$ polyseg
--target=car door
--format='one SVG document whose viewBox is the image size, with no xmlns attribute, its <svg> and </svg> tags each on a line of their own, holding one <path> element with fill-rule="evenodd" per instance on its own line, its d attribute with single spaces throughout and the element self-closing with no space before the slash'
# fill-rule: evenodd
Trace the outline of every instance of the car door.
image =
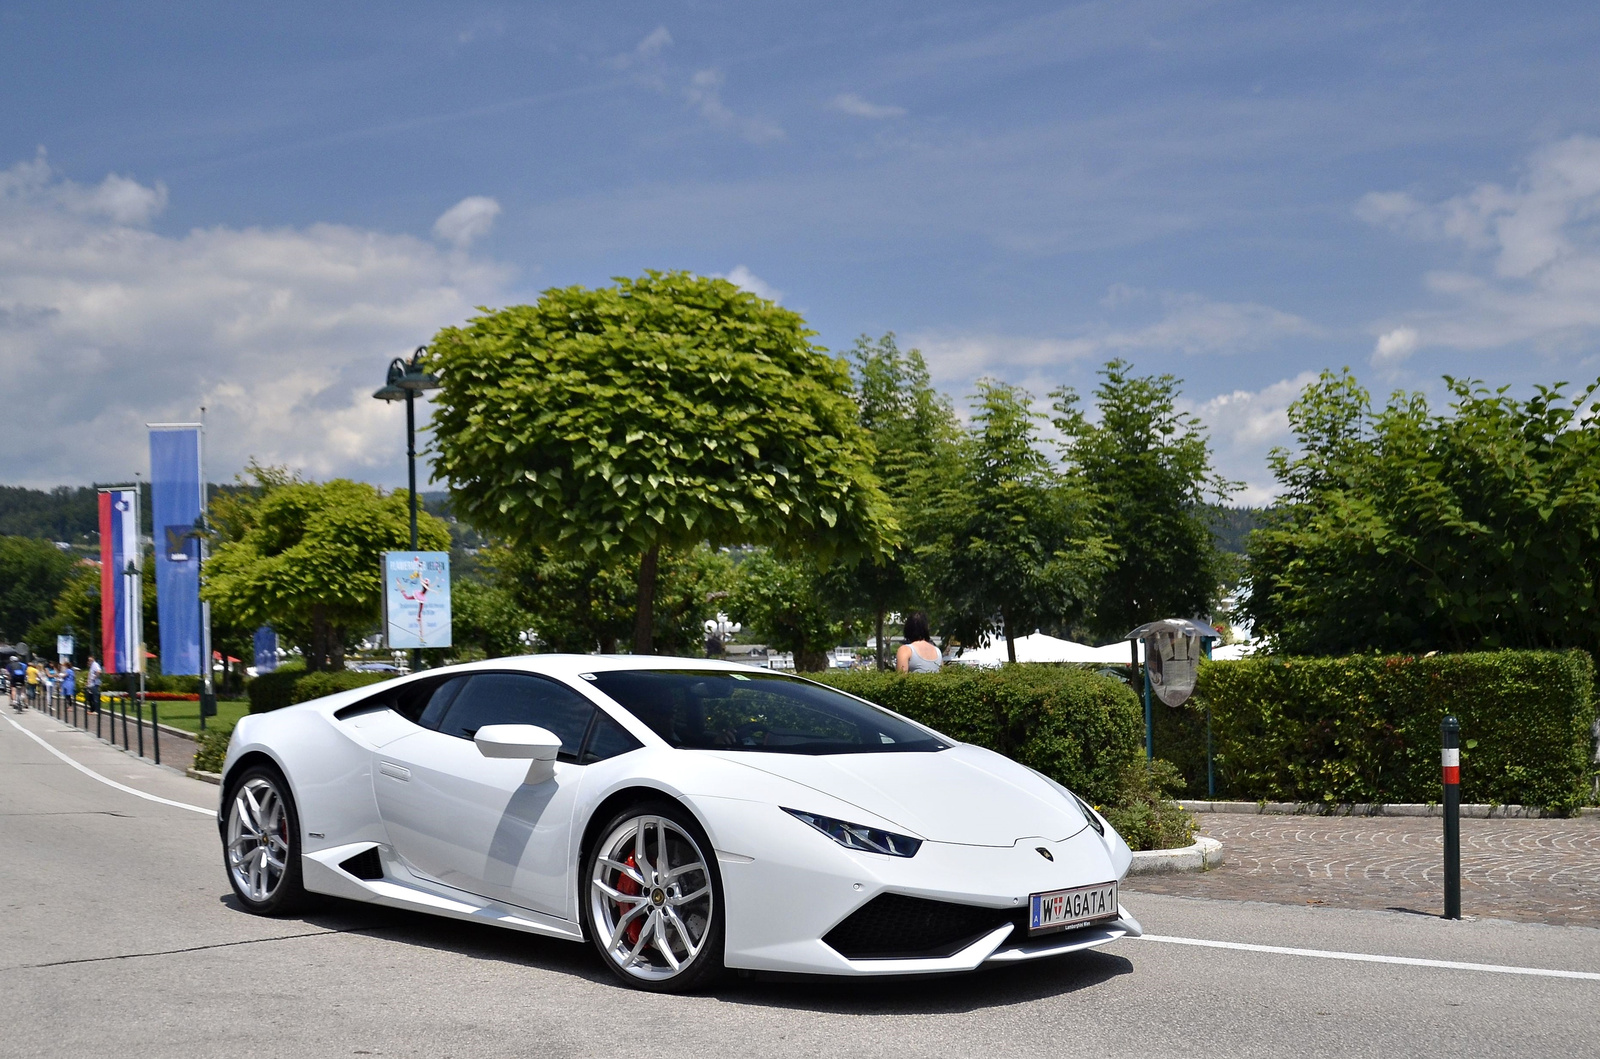
<svg viewBox="0 0 1600 1059">
<path fill-rule="evenodd" d="M 525 673 L 487 672 L 456 678 L 436 691 L 419 721 L 424 728 L 378 749 L 373 787 L 393 848 L 417 874 L 480 896 L 571 919 L 568 876 L 574 800 L 583 769 L 576 761 L 596 708 L 576 692 L 553 679 Z M 562 740 L 553 778 L 539 784 L 527 784 L 528 761 L 484 757 L 472 739 L 478 728 L 492 724 L 533 724 L 550 730 Z"/>
</svg>

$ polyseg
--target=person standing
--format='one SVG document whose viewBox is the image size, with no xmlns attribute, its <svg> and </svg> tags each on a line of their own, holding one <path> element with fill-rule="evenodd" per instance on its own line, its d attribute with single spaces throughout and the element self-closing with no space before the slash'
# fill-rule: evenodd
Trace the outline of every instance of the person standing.
<svg viewBox="0 0 1600 1059">
<path fill-rule="evenodd" d="M 913 611 L 906 618 L 903 635 L 904 642 L 897 652 L 897 671 L 904 673 L 940 672 L 942 663 L 942 651 L 929 640 L 929 625 L 927 615 L 920 611 Z"/>
<path fill-rule="evenodd" d="M 41 681 L 41 672 L 40 667 L 36 661 L 30 660 L 25 673 L 25 679 L 28 695 L 28 705 L 32 708 L 38 709 L 38 694 Z"/>
<path fill-rule="evenodd" d="M 60 688 L 65 707 L 69 709 L 75 709 L 76 685 L 76 677 L 75 670 L 69 662 L 62 664 L 60 680 Z"/>
<path fill-rule="evenodd" d="M 20 712 L 23 707 L 23 699 L 25 692 L 25 679 L 26 667 L 18 656 L 13 655 L 10 660 L 8 674 L 12 704 L 14 708 Z"/>
<path fill-rule="evenodd" d="M 100 711 L 100 697 L 102 682 L 102 669 L 96 657 L 91 655 L 88 660 L 88 669 L 86 675 L 86 690 L 87 706 L 97 715 Z"/>
</svg>

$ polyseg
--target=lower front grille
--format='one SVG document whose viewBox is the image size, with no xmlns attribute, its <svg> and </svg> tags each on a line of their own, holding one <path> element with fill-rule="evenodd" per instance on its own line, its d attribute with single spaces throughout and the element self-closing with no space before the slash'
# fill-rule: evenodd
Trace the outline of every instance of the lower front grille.
<svg viewBox="0 0 1600 1059">
<path fill-rule="evenodd" d="M 847 959 L 936 958 L 953 955 L 983 935 L 1007 923 L 1015 923 L 1025 932 L 1024 911 L 988 908 L 925 899 L 897 894 L 882 894 L 858 909 L 824 936 L 823 941 Z"/>
</svg>

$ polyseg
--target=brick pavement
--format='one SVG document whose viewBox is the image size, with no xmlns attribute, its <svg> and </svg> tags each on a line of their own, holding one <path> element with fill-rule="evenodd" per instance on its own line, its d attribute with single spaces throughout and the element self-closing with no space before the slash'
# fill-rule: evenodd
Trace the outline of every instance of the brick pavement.
<svg viewBox="0 0 1600 1059">
<path fill-rule="evenodd" d="M 1127 891 L 1438 914 L 1442 908 L 1442 821 L 1428 818 L 1277 816 L 1202 813 L 1200 833 L 1223 841 L 1227 863 L 1207 873 L 1131 877 L 1123 884 Z M 1461 819 L 1463 914 L 1566 925 L 1600 926 L 1600 816 L 1569 819 Z"/>
</svg>

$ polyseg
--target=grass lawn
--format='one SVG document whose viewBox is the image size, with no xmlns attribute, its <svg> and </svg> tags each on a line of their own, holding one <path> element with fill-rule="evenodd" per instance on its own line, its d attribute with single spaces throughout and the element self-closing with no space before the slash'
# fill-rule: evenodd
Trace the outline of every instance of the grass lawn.
<svg viewBox="0 0 1600 1059">
<path fill-rule="evenodd" d="M 159 722 L 193 732 L 199 732 L 199 701 L 164 701 L 154 704 L 158 709 Z M 249 711 L 249 702 L 245 700 L 217 702 L 217 715 L 207 718 L 207 728 L 219 727 L 230 730 L 236 722 Z M 151 703 L 146 702 L 147 710 Z M 130 713 L 132 704 L 130 699 Z"/>
</svg>

